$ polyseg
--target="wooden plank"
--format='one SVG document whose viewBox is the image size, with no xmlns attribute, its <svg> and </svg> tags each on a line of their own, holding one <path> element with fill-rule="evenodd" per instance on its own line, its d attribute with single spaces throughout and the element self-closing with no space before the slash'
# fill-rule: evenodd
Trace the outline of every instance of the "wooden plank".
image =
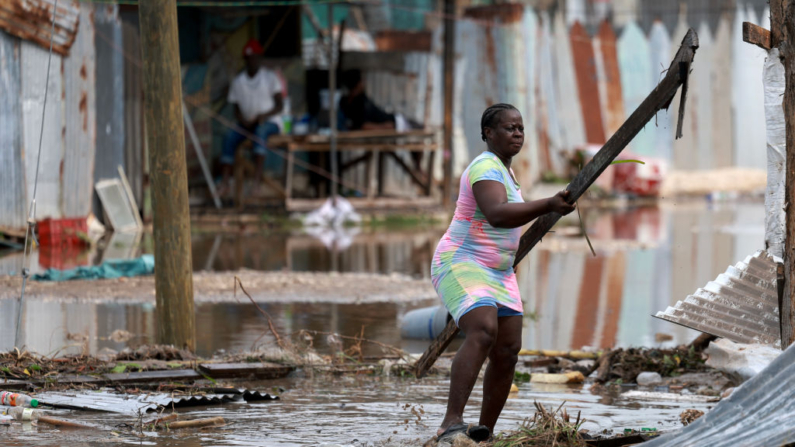
<svg viewBox="0 0 795 447">
<path fill-rule="evenodd" d="M 399 156 L 394 151 L 390 151 L 385 153 L 390 155 L 405 172 L 409 174 L 410 178 L 419 186 L 425 188 L 426 186 L 425 178 L 423 178 L 423 174 L 419 172 L 410 166 Z"/>
<path fill-rule="evenodd" d="M 566 188 L 570 193 L 569 200 L 572 204 L 583 194 L 631 141 L 655 115 L 658 111 L 669 107 L 679 87 L 685 83 L 689 74 L 689 67 L 698 48 L 698 35 L 691 28 L 686 34 L 679 49 L 663 79 L 630 116 L 627 120 L 577 175 Z M 514 269 L 533 247 L 537 245 L 562 216 L 555 213 L 549 213 L 537 219 L 521 238 L 515 258 Z M 423 377 L 459 330 L 452 319 L 441 335 L 436 339 L 415 364 L 415 373 L 417 377 Z"/>
<path fill-rule="evenodd" d="M 771 2 L 771 22 L 775 28 L 771 28 L 774 36 L 773 40 L 777 45 L 776 36 L 787 39 L 779 45 L 785 71 L 785 90 L 783 103 L 785 120 L 786 138 L 786 169 L 791 172 L 795 164 L 795 119 L 793 115 L 795 111 L 795 33 L 795 20 L 792 1 L 776 0 Z M 786 349 L 795 339 L 795 272 L 795 213 L 791 210 L 795 180 L 792 175 L 786 175 L 785 202 L 791 208 L 786 210 L 785 225 L 784 276 L 783 292 L 779 308 L 781 335 L 781 348 Z"/>
<path fill-rule="evenodd" d="M 290 366 L 264 362 L 260 363 L 226 363 L 216 364 L 208 363 L 198 365 L 201 371 L 215 379 L 233 378 L 254 377 L 262 379 L 271 379 L 282 378 L 289 374 L 295 368 Z"/>
<path fill-rule="evenodd" d="M 102 377 L 114 383 L 128 383 L 171 381 L 198 380 L 204 378 L 201 374 L 191 369 L 184 370 L 149 371 L 129 373 L 114 373 L 104 374 Z"/>
<path fill-rule="evenodd" d="M 750 22 L 743 22 L 742 27 L 743 41 L 757 46 L 765 50 L 769 50 L 772 48 L 771 41 L 771 32 L 766 29 L 754 24 Z"/>
<path fill-rule="evenodd" d="M 341 164 L 340 168 L 340 172 L 343 172 L 361 163 L 369 160 L 373 152 L 369 152 L 357 157 L 356 157 Z"/>
</svg>

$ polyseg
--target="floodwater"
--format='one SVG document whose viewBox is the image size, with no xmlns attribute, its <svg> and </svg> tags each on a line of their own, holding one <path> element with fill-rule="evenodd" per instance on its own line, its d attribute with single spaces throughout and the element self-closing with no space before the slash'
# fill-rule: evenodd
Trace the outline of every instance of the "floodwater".
<svg viewBox="0 0 795 447">
<path fill-rule="evenodd" d="M 228 405 L 180 410 L 185 419 L 222 416 L 230 425 L 225 427 L 157 434 L 151 433 L 140 439 L 119 428 L 120 437 L 105 432 L 61 431 L 45 426 L 0 428 L 0 435 L 8 446 L 37 445 L 62 445 L 72 437 L 76 446 L 104 443 L 168 446 L 253 446 L 276 445 L 285 446 L 328 445 L 420 445 L 433 435 L 444 414 L 449 381 L 435 378 L 417 380 L 394 378 L 345 376 L 341 377 L 322 376 L 314 378 L 289 379 L 258 384 L 266 389 L 276 385 L 286 389 L 280 400 L 263 403 L 237 403 Z M 534 400 L 542 403 L 547 409 L 554 410 L 564 403 L 569 414 L 575 417 L 579 410 L 587 421 L 581 427 L 595 433 L 606 429 L 612 432 L 621 432 L 625 428 L 652 427 L 662 431 L 681 427 L 678 414 L 687 409 L 708 410 L 713 404 L 673 403 L 664 404 L 623 399 L 617 394 L 592 394 L 589 385 L 550 385 L 527 383 L 519 386 L 520 391 L 509 399 L 496 428 L 498 432 L 512 429 L 534 413 Z M 114 426 L 135 423 L 135 417 L 110 413 L 62 412 L 56 416 Z M 474 390 L 465 414 L 465 420 L 476 422 L 483 393 L 479 384 Z"/>
<path fill-rule="evenodd" d="M 764 245 L 763 203 L 713 203 L 699 202 L 665 202 L 657 207 L 582 210 L 596 254 L 594 258 L 579 232 L 576 219 L 560 226 L 521 262 L 517 273 L 526 311 L 523 345 L 529 349 L 579 349 L 583 347 L 640 346 L 660 345 L 656 340 L 669 339 L 663 345 L 686 343 L 697 334 L 693 331 L 650 316 L 685 297 Z M 321 271 L 399 273 L 428 279 L 433 250 L 445 227 L 396 230 L 374 229 L 340 235 L 278 234 L 193 234 L 195 270 L 209 269 L 223 271 L 243 268 L 267 271 Z M 30 300 L 27 314 L 36 316 L 26 327 L 25 346 L 38 353 L 52 353 L 65 347 L 67 352 L 98 352 L 104 348 L 117 350 L 154 341 L 154 303 L 83 303 Z M 302 329 L 356 336 L 363 329 L 366 338 L 404 348 L 410 352 L 421 352 L 428 342 L 401 340 L 399 326 L 404 313 L 414 308 L 439 304 L 434 300 L 427 302 L 353 305 L 314 303 L 263 304 L 281 333 L 293 333 Z M 263 318 L 246 303 L 197 303 L 198 354 L 211 355 L 219 350 L 238 351 L 273 340 L 261 337 L 264 331 Z M 13 348 L 16 307 L 15 300 L 0 300 L 0 350 Z M 111 244 L 110 250 L 135 256 L 148 249 L 146 240 L 135 249 Z M 115 343 L 107 337 L 119 328 L 135 335 L 126 343 Z M 0 265 L 12 270 L 19 255 L 0 258 Z M 109 253 L 94 253 L 84 257 L 95 262 L 107 258 Z M 32 263 L 40 268 L 41 253 L 34 253 Z M 368 355 L 379 351 L 371 346 Z M 322 336 L 316 343 L 322 350 Z"/>
<path fill-rule="evenodd" d="M 735 263 L 764 246 L 763 203 L 711 203 L 703 202 L 666 202 L 657 207 L 582 210 L 596 254 L 594 258 L 583 239 L 576 236 L 577 221 L 560 226 L 519 265 L 518 277 L 526 308 L 523 348 L 532 349 L 579 349 L 583 347 L 654 346 L 689 342 L 696 332 L 650 317 L 685 297 Z M 252 385 L 269 391 L 275 384 L 287 390 L 280 401 L 254 404 L 235 404 L 188 411 L 194 416 L 223 416 L 233 424 L 227 427 L 137 438 L 126 434 L 64 432 L 43 426 L 0 428 L 5 445 L 62 445 L 66 439 L 75 446 L 114 443 L 167 446 L 224 445 L 350 445 L 355 440 L 388 444 L 428 439 L 443 416 L 448 380 L 439 378 L 416 380 L 381 377 L 298 377 Z M 397 272 L 421 278 L 428 277 L 430 258 L 444 227 L 395 231 L 377 230 L 342 235 L 274 234 L 194 234 L 194 269 L 231 270 L 242 268 L 260 270 Z M 32 300 L 27 315 L 35 315 L 35 330 L 27 329 L 26 347 L 47 355 L 65 347 L 65 352 L 117 350 L 154 341 L 154 303 L 64 303 Z M 522 384 L 518 395 L 509 400 L 497 430 L 508 430 L 533 413 L 533 400 L 555 408 L 565 401 L 570 414 L 581 410 L 588 430 L 652 427 L 663 429 L 679 428 L 678 415 L 687 408 L 706 410 L 709 405 L 630 401 L 617 395 L 592 393 L 589 386 Z M 305 329 L 354 336 L 364 328 L 364 337 L 419 353 L 428 342 L 400 340 L 400 319 L 412 308 L 435 305 L 436 301 L 405 304 L 263 303 L 263 308 L 273 316 L 277 328 L 283 335 Z M 199 355 L 246 350 L 273 343 L 263 335 L 265 324 L 249 304 L 223 303 L 198 303 L 197 308 L 197 343 Z M 16 305 L 14 300 L 0 300 L 0 349 L 11 349 Z M 113 425 L 132 422 L 128 416 L 69 412 L 68 417 Z M 482 392 L 476 388 L 466 414 L 467 420 L 475 421 Z M 135 334 L 127 343 L 117 343 L 107 337 L 118 328 Z M 146 240 L 136 250 L 117 243 L 111 249 L 134 256 L 148 250 Z M 0 259 L 0 267 L 11 271 L 19 261 L 10 256 Z M 108 253 L 92 253 L 80 262 L 100 262 Z M 327 352 L 324 336 L 317 336 L 314 347 Z M 421 408 L 426 414 L 418 421 L 410 410 Z M 381 348 L 367 345 L 366 354 L 378 354 Z M 41 262 L 39 253 L 33 257 L 34 264 Z"/>
</svg>

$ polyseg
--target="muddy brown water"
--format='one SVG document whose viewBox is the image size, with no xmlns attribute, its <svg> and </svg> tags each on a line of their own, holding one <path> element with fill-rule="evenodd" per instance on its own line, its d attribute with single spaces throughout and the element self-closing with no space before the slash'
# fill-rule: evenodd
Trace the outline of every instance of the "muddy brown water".
<svg viewBox="0 0 795 447">
<path fill-rule="evenodd" d="M 180 410 L 185 419 L 222 416 L 230 425 L 225 427 L 165 433 L 147 433 L 142 439 L 133 436 L 123 429 L 122 424 L 134 423 L 135 417 L 108 413 L 58 412 L 59 417 L 119 427 L 120 437 L 105 432 L 58 430 L 43 425 L 38 427 L 19 425 L 0 429 L 0 434 L 8 446 L 37 445 L 64 445 L 69 440 L 76 440 L 75 446 L 103 445 L 107 443 L 165 446 L 257 446 L 418 445 L 432 436 L 444 413 L 448 381 L 444 379 L 422 379 L 335 377 L 313 377 L 264 382 L 258 386 L 268 388 L 277 385 L 287 389 L 278 401 L 253 404 L 237 404 Z M 660 430 L 672 430 L 680 427 L 679 414 L 686 409 L 708 410 L 713 404 L 654 403 L 624 399 L 618 394 L 592 394 L 589 386 L 525 384 L 508 400 L 503 415 L 496 428 L 498 432 L 511 429 L 533 414 L 535 400 L 553 410 L 564 404 L 570 414 L 581 412 L 586 421 L 582 427 L 594 433 L 608 428 L 613 433 L 628 428 L 654 427 Z M 465 420 L 476 421 L 483 393 L 477 385 L 465 413 Z M 412 410 L 420 414 L 419 419 Z"/>
<path fill-rule="evenodd" d="M 650 317 L 700 288 L 727 268 L 763 246 L 763 204 L 754 202 L 714 204 L 702 202 L 666 203 L 662 206 L 611 210 L 585 210 L 584 216 L 597 256 L 591 255 L 583 238 L 576 236 L 576 220 L 556 229 L 556 235 L 546 238 L 521 264 L 517 273 L 526 311 L 523 345 L 529 349 L 578 349 L 588 347 L 673 345 L 690 341 L 696 332 Z M 259 270 L 400 273 L 428 279 L 432 253 L 444 227 L 395 230 L 380 229 L 333 236 L 297 233 L 283 234 L 193 234 L 195 270 L 209 269 L 223 271 L 245 268 Z M 30 300 L 27 314 L 36 318 L 27 325 L 25 346 L 45 355 L 65 347 L 66 352 L 117 350 L 154 341 L 154 303 L 61 303 L 50 300 Z M 303 329 L 357 336 L 364 325 L 366 338 L 402 347 L 410 352 L 421 352 L 428 342 L 400 340 L 399 321 L 411 309 L 439 304 L 433 300 L 413 303 L 348 305 L 323 303 L 263 304 L 281 332 L 290 333 Z M 198 354 L 250 349 L 253 345 L 272 342 L 267 338 L 258 341 L 264 330 L 262 318 L 249 304 L 227 303 L 198 303 L 197 308 Z M 16 300 L 0 300 L 0 350 L 13 347 Z M 126 343 L 116 343 L 106 338 L 118 328 L 136 335 Z M 0 269 L 12 270 L 15 258 L 0 258 Z M 329 249 L 325 244 L 341 244 L 341 250 Z M 316 344 L 322 350 L 325 341 L 319 336 Z M 92 259 L 103 259 L 103 254 L 92 254 Z M 125 251 L 118 246 L 112 247 L 117 252 Z M 369 355 L 379 351 L 369 347 Z"/>
<path fill-rule="evenodd" d="M 598 256 L 594 257 L 577 233 L 576 220 L 560 227 L 525 259 L 517 272 L 526 310 L 523 347 L 530 349 L 577 349 L 587 346 L 602 348 L 614 346 L 667 346 L 690 341 L 697 332 L 652 318 L 653 314 L 682 299 L 738 261 L 764 246 L 763 203 L 667 202 L 661 206 L 610 210 L 584 210 L 588 231 Z M 281 401 L 253 405 L 239 404 L 190 411 L 195 416 L 223 416 L 234 423 L 224 428 L 139 438 L 65 432 L 44 427 L 0 427 L 7 445 L 63 445 L 64 439 L 73 439 L 76 446 L 102 442 L 165 446 L 224 445 L 350 445 L 354 439 L 389 444 L 428 438 L 443 414 L 448 382 L 442 378 L 417 381 L 395 378 L 292 378 L 278 383 L 288 390 Z M 341 235 L 275 234 L 193 234 L 195 270 L 233 270 L 241 268 L 260 270 L 397 272 L 427 279 L 433 250 L 444 229 L 437 227 L 395 231 L 377 230 Z M 31 300 L 28 315 L 35 315 L 37 331 L 28 331 L 25 345 L 44 355 L 65 347 L 65 352 L 117 350 L 154 341 L 154 303 L 65 303 Z M 687 408 L 706 410 L 708 405 L 629 401 L 616 396 L 592 394 L 587 386 L 523 384 L 517 396 L 509 401 L 498 429 L 510 429 L 533 412 L 534 399 L 555 407 L 566 401 L 569 412 L 581 410 L 590 430 L 654 427 L 661 429 L 679 427 L 678 415 Z M 405 304 L 363 304 L 293 303 L 263 304 L 282 334 L 306 329 L 355 336 L 365 327 L 365 337 L 418 354 L 428 343 L 400 339 L 399 321 L 410 309 L 438 304 L 434 301 Z M 273 342 L 263 335 L 263 320 L 250 305 L 233 303 L 201 303 L 197 305 L 197 346 L 199 355 L 246 350 Z M 0 350 L 13 346 L 15 300 L 0 300 Z M 118 328 L 136 335 L 124 344 L 107 339 Z M 20 263 L 11 256 L 0 258 L 0 272 L 11 272 Z M 481 391 L 476 389 L 466 418 L 476 420 Z M 105 422 L 108 416 L 94 413 L 71 413 L 68 417 Z M 419 424 L 404 404 L 421 405 L 427 416 Z M 317 336 L 314 345 L 321 352 L 327 352 L 325 337 Z M 366 354 L 379 354 L 380 348 L 366 344 Z M 130 422 L 127 417 L 109 416 L 114 423 Z M 88 262 L 100 262 L 102 253 L 92 253 Z M 70 334 L 86 334 L 85 339 Z"/>
</svg>

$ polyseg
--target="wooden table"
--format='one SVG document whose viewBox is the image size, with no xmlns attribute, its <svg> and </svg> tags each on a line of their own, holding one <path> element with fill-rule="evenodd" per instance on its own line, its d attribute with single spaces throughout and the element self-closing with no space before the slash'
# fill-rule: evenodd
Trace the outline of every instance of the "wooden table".
<svg viewBox="0 0 795 447">
<path fill-rule="evenodd" d="M 338 163 L 340 177 L 347 170 L 361 163 L 366 163 L 367 167 L 366 191 L 362 191 L 371 204 L 375 198 L 384 196 L 385 158 L 390 155 L 404 171 L 409 175 L 413 182 L 421 187 L 426 197 L 430 197 L 432 193 L 434 160 L 438 147 L 436 130 L 416 130 L 405 132 L 399 132 L 392 130 L 375 130 L 373 131 L 361 131 L 341 132 L 337 134 L 337 156 L 340 157 L 343 152 L 363 151 L 364 154 L 344 163 Z M 299 152 L 330 152 L 330 135 L 274 135 L 269 138 L 268 143 L 270 148 L 280 148 L 286 151 L 286 162 L 284 192 L 287 208 L 299 208 L 292 196 L 292 187 L 295 165 L 294 155 Z M 397 151 L 422 152 L 429 152 L 424 169 L 416 169 L 398 156 Z"/>
</svg>

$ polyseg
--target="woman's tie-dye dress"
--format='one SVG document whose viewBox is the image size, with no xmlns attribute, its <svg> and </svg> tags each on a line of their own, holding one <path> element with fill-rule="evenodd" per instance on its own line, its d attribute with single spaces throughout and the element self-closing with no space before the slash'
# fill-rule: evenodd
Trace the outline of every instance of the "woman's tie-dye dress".
<svg viewBox="0 0 795 447">
<path fill-rule="evenodd" d="M 434 255 L 431 268 L 432 281 L 438 294 L 457 323 L 462 315 L 471 309 L 486 304 L 509 309 L 518 314 L 522 314 L 522 303 L 515 274 L 512 267 L 521 235 L 521 228 L 507 229 L 492 227 L 477 206 L 472 187 L 477 182 L 487 180 L 501 182 L 505 187 L 509 202 L 523 202 L 520 187 L 512 175 L 495 154 L 486 151 L 472 161 L 461 177 L 459 197 L 451 224 L 439 243 Z"/>
</svg>

